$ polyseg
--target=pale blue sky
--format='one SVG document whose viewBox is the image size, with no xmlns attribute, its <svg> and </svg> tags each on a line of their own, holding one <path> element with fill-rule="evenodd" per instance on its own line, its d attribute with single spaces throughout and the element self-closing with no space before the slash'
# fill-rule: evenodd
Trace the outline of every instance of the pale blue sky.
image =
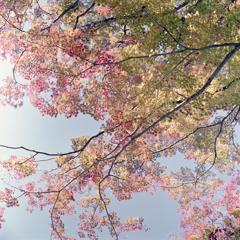
<svg viewBox="0 0 240 240">
<path fill-rule="evenodd" d="M 96 122 L 86 115 L 82 115 L 68 119 L 62 116 L 56 118 L 47 116 L 41 116 L 35 108 L 26 102 L 23 107 L 16 109 L 9 107 L 4 107 L 0 106 L 0 144 L 12 146 L 24 146 L 28 148 L 51 153 L 71 151 L 70 146 L 71 143 L 69 139 L 76 136 L 96 134 L 99 130 L 101 124 Z M 132 200 L 118 202 L 112 199 L 111 209 L 119 213 L 123 220 L 129 216 L 140 216 L 145 219 L 145 223 L 150 229 L 148 232 L 138 231 L 131 233 L 123 233 L 122 236 L 128 236 L 128 239 L 135 240 L 162 240 L 167 239 L 168 234 L 178 229 L 179 216 L 175 213 L 178 207 L 177 203 L 166 195 L 166 192 L 160 191 L 153 196 L 146 193 L 142 193 L 134 194 Z M 48 211 L 41 212 L 37 210 L 31 214 L 25 211 L 26 205 L 24 199 L 21 200 L 22 205 L 18 208 L 10 208 L 5 210 L 5 217 L 6 221 L 0 231 L 0 239 L 7 240 L 41 240 L 50 239 L 50 233 Z M 76 236 L 76 232 L 78 220 L 76 216 L 66 218 L 67 233 L 71 236 Z M 189 161 L 183 160 L 181 156 L 175 156 L 177 157 L 160 160 L 169 163 L 170 168 L 177 167 L 183 164 L 189 164 Z M 0 148 L 0 159 L 8 158 L 10 154 L 20 156 L 27 154 L 22 151 L 16 151 Z M 0 62 L 0 80 L 7 75 L 11 75 L 11 68 L 10 64 Z M 111 239 L 106 231 L 101 235 L 100 239 L 106 240 Z M 0 187 L 3 187 L 1 181 Z"/>
</svg>

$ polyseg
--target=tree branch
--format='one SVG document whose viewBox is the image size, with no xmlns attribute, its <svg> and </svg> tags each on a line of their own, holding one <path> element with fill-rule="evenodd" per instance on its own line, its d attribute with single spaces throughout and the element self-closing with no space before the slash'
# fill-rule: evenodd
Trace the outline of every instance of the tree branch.
<svg viewBox="0 0 240 240">
<path fill-rule="evenodd" d="M 195 93 L 174 108 L 169 111 L 165 114 L 163 115 L 159 118 L 157 120 L 135 136 L 131 137 L 131 140 L 127 143 L 126 143 L 115 157 L 117 157 L 135 140 L 151 129 L 160 122 L 167 118 L 168 117 L 175 112 L 179 110 L 186 105 L 191 102 L 195 99 L 209 87 L 211 83 L 219 72 L 220 72 L 223 67 L 229 60 L 240 48 L 240 43 L 236 45 L 234 49 L 227 54 L 215 70 L 210 76 L 204 85 Z"/>
<path fill-rule="evenodd" d="M 40 31 L 44 31 L 50 28 L 53 23 L 55 23 L 66 14 L 71 10 L 75 8 L 79 2 L 79 0 L 77 0 L 73 3 L 59 15 L 50 25 L 50 26 L 47 27 L 40 30 Z"/>
<path fill-rule="evenodd" d="M 74 31 L 77 27 L 77 23 L 78 25 L 79 18 L 87 14 L 95 5 L 95 3 L 91 3 L 93 4 L 84 12 L 76 17 L 76 19 L 73 29 Z"/>
<path fill-rule="evenodd" d="M 74 151 L 66 153 L 61 153 L 63 154 L 57 153 L 59 154 L 55 153 L 48 153 L 40 151 L 32 150 L 22 146 L 18 147 L 13 147 L 2 145 L 0 145 L 0 147 L 11 149 L 17 150 L 18 149 L 22 149 L 26 151 L 35 153 L 36 154 L 40 154 L 50 156 L 64 156 L 77 153 L 84 151 L 84 150 L 93 139 L 98 137 L 104 133 L 104 131 L 102 131 L 97 134 L 91 137 L 81 149 Z"/>
</svg>

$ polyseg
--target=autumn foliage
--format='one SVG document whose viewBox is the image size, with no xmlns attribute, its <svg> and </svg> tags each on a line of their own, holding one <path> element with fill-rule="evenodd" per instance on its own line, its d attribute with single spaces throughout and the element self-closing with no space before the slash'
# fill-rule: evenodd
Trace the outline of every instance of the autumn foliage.
<svg viewBox="0 0 240 240">
<path fill-rule="evenodd" d="M 80 136 L 72 139 L 72 152 L 52 154 L 28 149 L 27 147 L 0 146 L 15 149 L 23 149 L 31 155 L 22 157 L 12 155 L 1 163 L 10 178 L 20 181 L 19 186 L 7 185 L 0 193 L 0 200 L 8 207 L 18 206 L 20 197 L 27 197 L 28 211 L 50 206 L 50 221 L 53 237 L 57 239 L 76 239 L 64 234 L 64 224 L 60 215 L 79 215 L 78 234 L 80 238 L 98 239 L 97 232 L 107 227 L 111 236 L 117 240 L 122 232 L 146 228 L 141 217 L 130 217 L 123 223 L 117 213 L 108 209 L 111 199 L 106 192 L 110 189 L 113 196 L 120 201 L 130 199 L 132 194 L 138 192 L 153 192 L 157 190 L 164 190 L 180 204 L 179 212 L 182 216 L 180 226 L 185 229 L 182 238 L 190 240 L 205 239 L 235 239 L 239 236 L 240 216 L 240 199 L 239 144 L 234 140 L 235 126 L 239 124 L 240 101 L 239 52 L 240 14 L 239 1 L 221 0 L 204 1 L 122 0 L 71 1 L 65 0 L 50 0 L 45 4 L 40 1 L 0 0 L 0 55 L 2 60 L 10 60 L 14 67 L 12 76 L 6 76 L 0 88 L 0 101 L 2 105 L 10 105 L 16 108 L 22 106 L 24 97 L 28 98 L 32 105 L 43 115 L 57 116 L 62 113 L 68 118 L 82 114 L 88 114 L 97 121 L 102 120 L 103 124 L 100 132 L 93 136 Z M 195 163 L 195 168 L 180 168 L 169 173 L 161 163 L 161 158 L 175 155 L 177 151 Z M 44 157 L 50 157 L 52 170 L 47 170 L 38 176 L 36 169 Z M 227 173 L 230 177 L 228 182 L 221 181 L 221 173 Z M 34 174 L 39 178 L 38 182 L 28 181 Z M 0 208 L 0 222 L 3 222 L 3 208 Z M 80 206 L 82 211 L 77 213 L 76 206 Z"/>
</svg>

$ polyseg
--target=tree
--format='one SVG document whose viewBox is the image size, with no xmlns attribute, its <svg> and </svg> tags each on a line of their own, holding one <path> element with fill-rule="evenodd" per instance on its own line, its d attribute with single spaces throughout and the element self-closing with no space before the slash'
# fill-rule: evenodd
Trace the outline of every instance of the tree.
<svg viewBox="0 0 240 240">
<path fill-rule="evenodd" d="M 106 225 L 112 237 L 118 238 L 121 232 L 144 228 L 142 218 L 130 217 L 125 223 L 121 222 L 116 213 L 107 209 L 110 201 L 106 194 L 106 189 L 110 189 L 118 200 L 130 199 L 132 193 L 141 191 L 152 192 L 159 188 L 168 191 L 168 194 L 179 202 L 181 206 L 180 211 L 183 215 L 181 226 L 188 229 L 182 237 L 186 239 L 198 239 L 209 229 L 215 230 L 214 225 L 218 219 L 225 218 L 223 211 L 217 210 L 216 206 L 224 206 L 235 230 L 239 227 L 238 208 L 238 182 L 234 182 L 236 191 L 233 195 L 224 195 L 220 201 L 216 195 L 222 189 L 227 193 L 229 189 L 215 172 L 226 172 L 233 177 L 231 181 L 239 177 L 237 168 L 239 163 L 239 144 L 234 141 L 234 126 L 239 123 L 240 104 L 239 99 L 239 51 L 240 47 L 239 36 L 240 21 L 239 16 L 239 1 L 217 0 L 188 1 L 138 0 L 99 0 L 87 2 L 83 1 L 51 0 L 45 5 L 39 1 L 3 0 L 1 4 L 1 26 L 0 35 L 2 60 L 8 58 L 14 66 L 12 77 L 7 77 L 2 81 L 6 84 L 0 88 L 1 103 L 18 107 L 23 104 L 22 97 L 27 96 L 32 104 L 44 115 L 56 116 L 61 113 L 68 117 L 76 116 L 80 113 L 88 114 L 96 120 L 104 121 L 100 132 L 93 136 L 83 136 L 72 139 L 72 152 L 62 153 L 46 153 L 24 147 L 0 146 L 12 149 L 22 149 L 31 154 L 26 157 L 13 156 L 2 162 L 3 167 L 8 170 L 10 177 L 16 176 L 17 180 L 26 179 L 35 174 L 39 163 L 37 157 L 49 156 L 53 158 L 53 170 L 44 171 L 39 180 L 41 184 L 29 182 L 20 186 L 8 186 L 0 193 L 1 199 L 8 207 L 17 206 L 19 197 L 24 196 L 28 198 L 29 210 L 50 206 L 51 227 L 53 236 L 58 239 L 74 239 L 64 235 L 64 225 L 61 219 L 62 214 L 75 214 L 75 206 L 79 205 L 84 209 L 79 216 L 79 236 L 97 240 L 96 230 L 101 230 Z M 182 168 L 168 174 L 158 158 L 174 155 L 177 151 L 196 162 L 196 169 Z M 73 203 L 74 195 L 82 193 L 87 188 L 92 193 Z M 20 82 L 16 74 L 23 78 L 25 82 Z M 196 207 L 192 202 L 200 200 Z M 206 212 L 210 208 L 215 211 Z"/>
</svg>

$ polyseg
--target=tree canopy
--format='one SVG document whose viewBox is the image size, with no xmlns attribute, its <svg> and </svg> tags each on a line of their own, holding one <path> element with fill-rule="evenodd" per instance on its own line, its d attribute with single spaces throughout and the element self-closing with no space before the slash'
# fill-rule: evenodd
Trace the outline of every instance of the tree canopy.
<svg viewBox="0 0 240 240">
<path fill-rule="evenodd" d="M 12 76 L 6 76 L 0 88 L 1 104 L 19 107 L 23 104 L 23 98 L 27 97 L 33 106 L 43 115 L 57 116 L 62 113 L 68 118 L 87 113 L 97 121 L 104 121 L 100 131 L 92 136 L 81 136 L 72 139 L 72 152 L 50 153 L 29 149 L 25 146 L 0 146 L 12 149 L 22 149 L 26 151 L 26 156 L 12 156 L 1 163 L 11 178 L 27 181 L 30 176 L 37 174 L 36 169 L 40 163 L 37 158 L 51 157 L 53 169 L 44 171 L 39 177 L 39 183 L 31 181 L 17 186 L 7 185 L 0 193 L 0 199 L 9 207 L 18 206 L 18 198 L 24 196 L 28 198 L 29 210 L 50 206 L 50 220 L 53 236 L 57 239 L 76 239 L 64 234 L 64 224 L 60 215 L 74 215 L 78 204 L 83 210 L 79 214 L 78 234 L 80 238 L 98 239 L 96 233 L 106 226 L 111 236 L 118 240 L 121 232 L 144 228 L 142 217 L 129 217 L 124 223 L 119 219 L 117 213 L 108 209 L 110 199 L 106 192 L 109 188 L 118 201 L 130 199 L 134 192 L 151 192 L 160 189 L 165 191 L 180 203 L 181 227 L 185 229 L 182 239 L 233 239 L 239 234 L 240 214 L 239 187 L 240 183 L 239 164 L 239 144 L 235 140 L 235 126 L 239 124 L 240 100 L 239 94 L 240 86 L 239 66 L 240 2 L 235 0 L 191 0 L 187 1 L 141 0 L 98 0 L 94 1 L 48 0 L 47 2 L 35 0 L 0 0 L 0 55 L 2 60 L 8 59 L 14 66 Z M 161 158 L 174 155 L 179 152 L 195 163 L 195 169 L 183 168 L 167 173 L 165 166 L 161 164 Z M 225 182 L 219 178 L 224 171 L 231 176 L 229 182 Z M 91 195 L 84 195 L 84 189 L 88 189 Z M 82 196 L 74 202 L 74 196 Z"/>
</svg>

